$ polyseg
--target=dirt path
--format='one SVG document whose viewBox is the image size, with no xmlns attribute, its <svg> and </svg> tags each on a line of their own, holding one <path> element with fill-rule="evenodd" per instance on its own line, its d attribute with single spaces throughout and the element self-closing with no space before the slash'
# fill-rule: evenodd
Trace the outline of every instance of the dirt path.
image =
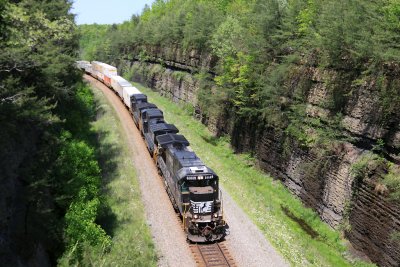
<svg viewBox="0 0 400 267">
<path fill-rule="evenodd" d="M 129 113 L 118 97 L 107 87 L 90 76 L 85 75 L 85 78 L 95 87 L 101 90 L 116 111 L 122 123 L 125 132 L 128 137 L 133 162 L 136 168 L 141 187 L 142 196 L 146 211 L 146 215 L 160 259 L 159 260 L 159 266 L 196 266 L 186 241 L 186 238 L 180 226 L 168 197 L 164 189 L 161 178 L 158 176 L 156 168 L 149 154 L 140 134 L 132 120 Z M 274 249 L 255 225 L 250 220 L 241 209 L 230 197 L 225 191 L 224 194 L 224 211 L 231 233 L 226 239 L 227 245 L 238 266 L 275 266 L 289 266 L 279 253 Z"/>
</svg>

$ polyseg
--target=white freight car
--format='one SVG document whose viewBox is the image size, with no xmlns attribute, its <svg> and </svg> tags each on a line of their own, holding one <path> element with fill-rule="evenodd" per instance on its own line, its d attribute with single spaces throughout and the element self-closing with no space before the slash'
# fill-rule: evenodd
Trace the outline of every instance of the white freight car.
<svg viewBox="0 0 400 267">
<path fill-rule="evenodd" d="M 87 61 L 76 61 L 76 64 L 77 68 L 82 69 L 80 70 L 84 70 L 86 65 L 91 63 Z"/>
<path fill-rule="evenodd" d="M 109 87 L 111 87 L 111 77 L 117 75 L 117 71 L 116 67 L 112 66 L 102 62 L 96 61 L 92 61 L 92 65 L 93 71 L 94 74 L 97 79 L 103 82 Z"/>
<path fill-rule="evenodd" d="M 93 61 L 91 62 L 92 66 L 92 70 L 94 77 L 103 82 L 103 76 L 104 78 L 102 62 L 97 61 Z"/>
<path fill-rule="evenodd" d="M 90 75 L 93 76 L 94 76 L 93 71 L 92 64 L 89 63 L 85 65 L 84 68 L 85 72 Z"/>
<path fill-rule="evenodd" d="M 105 84 L 109 87 L 111 87 L 111 77 L 116 76 L 117 74 L 117 68 L 113 66 L 103 63 L 102 62 L 102 67 L 103 67 L 102 71 L 103 75 L 103 80 Z"/>
<path fill-rule="evenodd" d="M 123 88 L 126 87 L 132 87 L 132 84 L 130 83 L 120 76 L 112 76 L 111 79 L 111 86 L 118 94 L 122 99 L 123 97 Z"/>
<path fill-rule="evenodd" d="M 142 94 L 137 88 L 132 86 L 133 87 L 123 87 L 123 100 L 126 106 L 130 109 L 131 109 L 131 104 L 132 96 Z"/>
</svg>

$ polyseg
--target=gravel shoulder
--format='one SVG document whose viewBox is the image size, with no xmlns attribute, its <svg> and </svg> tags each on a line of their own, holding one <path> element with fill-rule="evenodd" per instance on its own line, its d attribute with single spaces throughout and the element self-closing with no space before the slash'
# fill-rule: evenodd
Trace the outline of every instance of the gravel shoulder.
<svg viewBox="0 0 400 267">
<path fill-rule="evenodd" d="M 89 81 L 91 85 L 101 90 L 110 103 L 114 108 L 122 124 L 129 141 L 129 145 L 131 152 L 131 158 L 136 169 L 139 180 L 148 223 L 150 227 L 159 257 L 159 266 L 196 266 L 189 248 L 186 242 L 186 238 L 166 193 L 161 179 L 158 174 L 156 169 L 143 141 L 140 133 L 137 129 L 129 113 L 118 97 L 107 87 L 90 76 L 85 75 L 85 79 Z M 231 254 L 235 259 L 238 266 L 290 266 L 265 238 L 261 231 L 251 221 L 238 205 L 234 202 L 230 196 L 223 190 L 224 208 L 224 214 L 229 225 L 231 234 L 226 237 L 226 242 Z"/>
<path fill-rule="evenodd" d="M 238 266 L 244 266 L 261 267 L 272 266 L 276 267 L 281 266 L 290 266 L 279 253 L 272 246 L 266 239 L 262 233 L 252 221 L 247 216 L 242 209 L 238 206 L 224 189 L 222 189 L 223 193 L 223 201 L 225 218 L 230 228 L 230 235 L 226 238 L 227 246 L 237 262 Z"/>
</svg>

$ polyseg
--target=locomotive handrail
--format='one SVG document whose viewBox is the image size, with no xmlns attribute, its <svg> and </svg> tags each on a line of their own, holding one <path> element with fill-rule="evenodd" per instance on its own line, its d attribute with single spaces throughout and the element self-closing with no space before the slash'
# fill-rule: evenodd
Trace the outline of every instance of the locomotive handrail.
<svg viewBox="0 0 400 267">
<path fill-rule="evenodd" d="M 224 219 L 224 215 L 223 200 L 222 191 L 219 187 L 219 196 L 221 211 L 222 215 L 222 219 Z"/>
</svg>

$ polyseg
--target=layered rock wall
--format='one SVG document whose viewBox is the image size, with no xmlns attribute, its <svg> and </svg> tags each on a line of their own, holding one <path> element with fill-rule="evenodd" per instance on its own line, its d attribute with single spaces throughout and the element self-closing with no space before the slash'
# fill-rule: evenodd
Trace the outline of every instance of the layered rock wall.
<svg viewBox="0 0 400 267">
<path fill-rule="evenodd" d="M 351 227 L 346 232 L 349 239 L 355 247 L 363 251 L 375 262 L 382 266 L 400 266 L 400 241 L 393 238 L 400 229 L 400 207 L 381 193 L 376 191 L 376 184 L 368 180 L 357 182 L 351 170 L 353 164 L 372 148 L 380 138 L 389 147 L 387 157 L 398 165 L 400 146 L 400 133 L 398 118 L 390 126 L 385 128 L 380 125 L 377 116 L 381 110 L 374 81 L 365 81 L 357 87 L 348 85 L 342 122 L 344 127 L 343 134 L 349 137 L 352 142 L 343 142 L 335 147 L 331 153 L 322 155 L 311 149 L 306 149 L 292 139 L 286 138 L 283 129 L 266 128 L 262 133 L 255 133 L 250 122 L 241 123 L 239 128 L 235 125 L 233 116 L 229 114 L 227 119 L 215 118 L 207 123 L 213 132 L 225 131 L 231 135 L 232 145 L 239 151 L 251 150 L 256 152 L 261 168 L 269 172 L 279 179 L 308 206 L 316 210 L 324 221 L 336 228 L 347 224 Z M 176 101 L 183 101 L 196 107 L 199 83 L 192 73 L 205 68 L 211 73 L 216 60 L 208 55 L 196 56 L 196 50 L 185 53 L 179 50 L 154 48 L 147 48 L 145 53 L 154 53 L 145 60 L 139 58 L 140 52 L 136 49 L 131 59 L 119 63 L 124 72 L 132 72 L 134 80 L 145 83 L 162 94 Z M 312 84 L 307 97 L 307 116 L 325 118 L 332 113 L 331 102 L 334 92 L 328 85 L 329 81 L 338 77 L 337 73 L 316 68 L 298 66 L 297 75 L 306 75 Z M 293 77 L 291 82 L 295 86 L 297 77 Z M 173 51 L 178 51 L 175 58 Z"/>
<path fill-rule="evenodd" d="M 201 69 L 212 72 L 215 65 L 217 61 L 216 57 L 209 53 L 200 51 L 193 49 L 189 49 L 187 50 L 183 49 L 179 46 L 138 46 L 133 48 L 129 51 L 125 51 L 124 54 L 130 55 L 126 59 L 130 61 L 135 61 L 150 62 L 160 64 L 174 70 L 181 70 L 189 72 L 197 72 Z"/>
</svg>

